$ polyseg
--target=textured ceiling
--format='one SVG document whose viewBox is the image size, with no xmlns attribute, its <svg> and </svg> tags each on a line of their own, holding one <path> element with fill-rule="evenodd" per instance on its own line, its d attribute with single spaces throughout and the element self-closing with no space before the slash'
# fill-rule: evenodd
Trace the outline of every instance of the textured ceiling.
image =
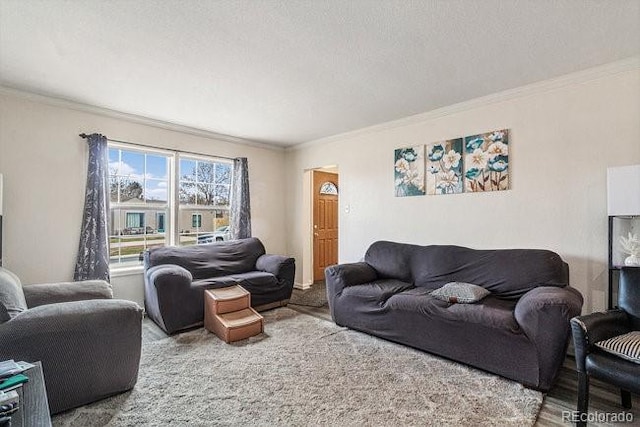
<svg viewBox="0 0 640 427">
<path fill-rule="evenodd" d="M 324 0 L 146 1 L 70 1 L 0 0 L 0 85 L 271 144 L 292 145 L 388 121 L 640 54 L 640 1 L 636 0 L 420 0 Z"/>
</svg>

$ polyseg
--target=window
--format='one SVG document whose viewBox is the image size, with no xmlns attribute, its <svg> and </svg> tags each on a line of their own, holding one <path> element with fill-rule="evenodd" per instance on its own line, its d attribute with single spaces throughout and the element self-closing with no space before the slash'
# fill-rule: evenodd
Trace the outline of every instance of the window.
<svg viewBox="0 0 640 427">
<path fill-rule="evenodd" d="M 198 229 L 202 227 L 202 215 L 200 214 L 193 214 L 192 217 L 192 227 Z"/>
<path fill-rule="evenodd" d="M 326 182 L 321 185 L 320 192 L 320 194 L 327 195 L 336 195 L 338 194 L 338 190 L 335 184 L 331 182 Z"/>
<path fill-rule="evenodd" d="M 149 247 L 169 245 L 169 239 L 165 232 L 165 218 L 170 208 L 169 203 L 170 173 L 171 154 L 143 151 L 109 145 L 110 218 L 109 225 L 110 260 L 112 264 L 130 264 L 137 265 L 140 253 Z"/>
<path fill-rule="evenodd" d="M 160 233 L 165 232 L 165 214 L 163 213 L 157 213 L 156 215 L 157 231 Z"/>
<path fill-rule="evenodd" d="M 111 265 L 139 265 L 140 252 L 155 246 L 197 244 L 199 235 L 210 234 L 229 223 L 229 205 L 232 163 L 225 160 L 208 157 L 197 157 L 164 150 L 141 149 L 123 143 L 109 143 L 109 174 L 110 196 L 109 238 Z"/>
<path fill-rule="evenodd" d="M 144 227 L 144 213 L 135 213 L 127 212 L 126 215 L 126 227 L 129 228 L 140 228 Z"/>
<path fill-rule="evenodd" d="M 179 245 L 188 245 L 212 240 L 213 234 L 218 228 L 229 225 L 229 206 L 232 163 L 206 158 L 186 156 L 180 156 L 179 167 L 178 193 L 179 203 L 178 215 Z"/>
</svg>

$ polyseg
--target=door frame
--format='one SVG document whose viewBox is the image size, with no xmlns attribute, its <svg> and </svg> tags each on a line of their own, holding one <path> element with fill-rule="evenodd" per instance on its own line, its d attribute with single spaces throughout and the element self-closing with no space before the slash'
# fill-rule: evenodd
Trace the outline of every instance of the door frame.
<svg viewBox="0 0 640 427">
<path fill-rule="evenodd" d="M 304 230 L 303 234 L 302 267 L 302 283 L 297 283 L 293 286 L 299 289 L 309 289 L 314 282 L 313 277 L 314 276 L 313 229 L 313 171 L 317 170 L 326 172 L 335 173 L 339 176 L 339 169 L 338 165 L 328 165 L 304 170 L 303 175 L 303 195 L 302 199 L 303 205 L 303 226 Z M 338 186 L 338 241 L 340 241 L 340 225 L 341 221 L 340 216 L 340 186 Z M 340 248 L 338 245 L 338 257 Z"/>
</svg>

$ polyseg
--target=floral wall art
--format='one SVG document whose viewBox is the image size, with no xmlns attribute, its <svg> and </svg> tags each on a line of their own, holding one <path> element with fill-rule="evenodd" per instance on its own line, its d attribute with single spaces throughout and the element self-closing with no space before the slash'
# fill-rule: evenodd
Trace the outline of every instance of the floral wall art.
<svg viewBox="0 0 640 427">
<path fill-rule="evenodd" d="M 465 191 L 470 192 L 478 192 L 508 190 L 510 186 L 508 156 L 508 129 L 505 129 L 478 135 L 468 136 L 464 138 L 464 161 Z"/>
<path fill-rule="evenodd" d="M 438 194 L 448 194 L 461 193 L 463 190 L 462 163 L 463 145 L 463 138 L 458 138 L 427 145 L 426 151 L 427 155 L 426 174 L 426 180 L 427 194 L 431 195 Z"/>
<path fill-rule="evenodd" d="M 394 163 L 395 169 L 394 175 L 395 181 L 395 195 L 399 197 L 425 195 L 425 187 L 424 170 L 425 166 L 424 159 L 424 146 L 415 146 L 413 147 L 400 148 L 395 150 L 395 159 Z"/>
<path fill-rule="evenodd" d="M 442 141 L 424 145 L 414 146 L 396 149 L 394 160 L 395 195 L 399 197 L 407 196 L 453 194 L 467 192 L 483 192 L 508 190 L 510 186 L 509 151 L 509 128 L 485 133 Z"/>
</svg>

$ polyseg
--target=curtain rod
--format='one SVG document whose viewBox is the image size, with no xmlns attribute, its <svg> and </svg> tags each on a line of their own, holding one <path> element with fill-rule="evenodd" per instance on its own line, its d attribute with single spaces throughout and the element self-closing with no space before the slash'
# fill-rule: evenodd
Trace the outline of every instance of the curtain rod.
<svg viewBox="0 0 640 427">
<path fill-rule="evenodd" d="M 208 157 L 213 157 L 232 161 L 237 159 L 233 158 L 224 156 L 207 154 L 189 151 L 173 149 L 162 147 L 124 141 L 107 138 L 108 141 L 112 142 L 125 144 L 139 147 L 163 150 L 178 153 L 192 154 L 193 155 Z M 90 135 L 83 132 L 78 135 L 84 139 L 88 138 Z"/>
</svg>

